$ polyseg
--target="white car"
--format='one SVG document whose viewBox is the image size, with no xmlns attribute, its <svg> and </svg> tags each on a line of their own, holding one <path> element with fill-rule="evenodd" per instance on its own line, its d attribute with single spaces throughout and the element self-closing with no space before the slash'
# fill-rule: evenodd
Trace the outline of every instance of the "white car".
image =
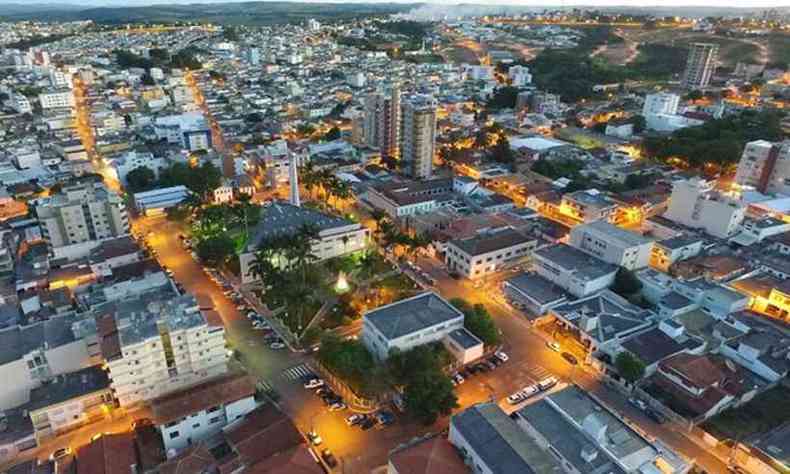
<svg viewBox="0 0 790 474">
<path fill-rule="evenodd" d="M 507 398 L 509 404 L 514 405 L 515 405 L 522 402 L 523 401 L 527 398 L 524 392 L 520 391 L 514 393 Z"/>
<path fill-rule="evenodd" d="M 273 350 L 278 350 L 283 349 L 286 347 L 284 343 L 276 342 L 275 342 L 271 344 L 270 347 Z"/>
<path fill-rule="evenodd" d="M 503 362 L 507 362 L 509 359 L 508 355 L 505 352 L 499 351 L 495 353 L 495 355 L 496 357 Z"/>
<path fill-rule="evenodd" d="M 323 387 L 325 384 L 323 380 L 318 378 L 313 378 L 305 383 L 304 386 L 305 389 L 312 389 L 316 388 Z"/>
<path fill-rule="evenodd" d="M 346 418 L 346 424 L 349 426 L 353 426 L 358 424 L 362 422 L 366 418 L 365 415 L 359 414 L 353 414 Z"/>
<path fill-rule="evenodd" d="M 329 411 L 332 412 L 345 410 L 348 407 L 342 402 L 337 402 L 329 406 Z"/>
<path fill-rule="evenodd" d="M 546 342 L 547 347 L 556 352 L 560 352 L 561 350 L 561 346 L 556 341 Z"/>
<path fill-rule="evenodd" d="M 316 433 L 311 431 L 307 433 L 307 436 L 310 441 L 314 446 L 318 446 L 322 444 L 322 438 Z"/>
<path fill-rule="evenodd" d="M 534 385 L 524 387 L 521 391 L 521 393 L 523 393 L 526 399 L 534 395 L 539 392 L 539 388 L 538 387 Z"/>
<path fill-rule="evenodd" d="M 63 458 L 71 454 L 72 452 L 71 448 L 70 447 L 66 447 L 64 448 L 60 448 L 56 450 L 50 455 L 49 460 L 51 461 L 55 461 L 59 459 Z"/>
</svg>

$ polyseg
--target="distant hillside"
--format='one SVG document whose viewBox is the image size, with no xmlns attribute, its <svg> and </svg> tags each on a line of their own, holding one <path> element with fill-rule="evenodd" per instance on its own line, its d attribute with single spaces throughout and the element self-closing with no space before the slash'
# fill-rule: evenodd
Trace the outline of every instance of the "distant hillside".
<svg viewBox="0 0 790 474">
<path fill-rule="evenodd" d="M 308 18 L 342 19 L 375 15 L 383 15 L 406 12 L 420 5 L 417 3 L 407 4 L 379 3 L 375 4 L 357 3 L 307 3 L 285 2 L 244 2 L 238 3 L 165 4 L 129 7 L 79 7 L 74 5 L 16 4 L 0 4 L 1 15 L 10 20 L 70 21 L 83 20 L 92 20 L 98 23 L 115 24 L 142 22 L 156 23 L 182 21 L 201 21 L 214 23 L 262 25 L 295 22 L 301 22 Z"/>
</svg>

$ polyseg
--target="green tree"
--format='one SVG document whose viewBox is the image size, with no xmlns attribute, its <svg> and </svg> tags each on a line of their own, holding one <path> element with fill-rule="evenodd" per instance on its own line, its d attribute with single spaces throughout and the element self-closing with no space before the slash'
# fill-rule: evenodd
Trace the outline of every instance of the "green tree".
<svg viewBox="0 0 790 474">
<path fill-rule="evenodd" d="M 635 276 L 633 272 L 623 267 L 620 267 L 617 272 L 615 278 L 614 283 L 611 289 L 616 293 L 622 296 L 627 296 L 632 295 L 640 291 L 642 287 L 641 281 Z"/>
<path fill-rule="evenodd" d="M 197 243 L 196 251 L 201 260 L 212 266 L 217 266 L 223 264 L 235 251 L 234 241 L 225 233 L 221 233 L 201 240 Z"/>
<path fill-rule="evenodd" d="M 495 145 L 490 150 L 489 154 L 490 158 L 497 162 L 505 164 L 511 164 L 515 158 L 508 139 L 505 135 L 501 135 Z"/>
<path fill-rule="evenodd" d="M 618 353 L 615 359 L 615 366 L 618 372 L 624 379 L 630 383 L 634 383 L 643 377 L 645 369 L 645 364 L 638 358 L 629 352 L 627 351 L 623 351 Z"/>
<path fill-rule="evenodd" d="M 454 408 L 458 407 L 458 400 L 453 391 L 453 385 L 449 378 L 441 372 L 435 373 L 426 372 L 419 375 L 405 386 L 403 398 L 406 410 L 419 421 L 426 425 L 431 425 L 437 420 L 439 415 L 448 416 Z"/>
<path fill-rule="evenodd" d="M 128 190 L 133 193 L 149 190 L 154 187 L 156 180 L 156 176 L 153 170 L 145 166 L 141 166 L 134 169 L 127 174 L 126 178 Z"/>
<path fill-rule="evenodd" d="M 703 92 L 700 90 L 695 89 L 687 93 L 684 97 L 685 101 L 686 100 L 694 101 L 702 99 L 704 96 Z"/>
<path fill-rule="evenodd" d="M 487 346 L 496 346 L 500 341 L 500 337 L 499 332 L 490 314 L 483 304 L 479 304 L 471 305 L 466 301 L 460 298 L 453 298 L 449 302 L 464 314 L 464 327 L 480 339 Z"/>
</svg>

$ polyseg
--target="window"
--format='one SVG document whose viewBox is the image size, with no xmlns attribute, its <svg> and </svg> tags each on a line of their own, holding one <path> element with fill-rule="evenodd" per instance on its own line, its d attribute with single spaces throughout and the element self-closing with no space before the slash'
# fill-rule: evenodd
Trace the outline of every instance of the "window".
<svg viewBox="0 0 790 474">
<path fill-rule="evenodd" d="M 174 439 L 178 437 L 179 436 L 179 432 L 178 431 L 174 431 L 169 434 L 170 439 Z"/>
<path fill-rule="evenodd" d="M 209 423 L 212 424 L 219 422 L 221 419 L 221 417 L 214 417 L 209 420 Z"/>
<path fill-rule="evenodd" d="M 192 425 L 192 429 L 196 429 L 200 427 L 201 426 L 200 423 L 196 423 Z"/>
</svg>

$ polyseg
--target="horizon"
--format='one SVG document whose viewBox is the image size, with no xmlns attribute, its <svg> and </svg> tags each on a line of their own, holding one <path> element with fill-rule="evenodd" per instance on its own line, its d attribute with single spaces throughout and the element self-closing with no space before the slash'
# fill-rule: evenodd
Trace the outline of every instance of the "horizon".
<svg viewBox="0 0 790 474">
<path fill-rule="evenodd" d="M 757 0 L 742 0 L 738 2 L 722 2 L 726 4 L 711 5 L 711 1 L 657 0 L 647 2 L 639 0 L 603 0 L 547 2 L 543 0 L 496 0 L 492 1 L 482 0 L 467 2 L 437 0 L 427 1 L 399 0 L 349 0 L 345 1 L 331 0 L 132 0 L 120 5 L 116 1 L 108 0 L 90 0 L 86 1 L 72 0 L 42 0 L 38 1 L 0 0 L 0 4 L 33 5 L 50 5 L 54 6 L 63 5 L 83 7 L 111 7 L 115 8 L 180 4 L 184 5 L 195 4 L 241 3 L 314 3 L 347 4 L 353 3 L 368 4 L 418 4 L 452 6 L 461 5 L 522 7 L 535 8 L 587 8 L 592 7 L 621 8 L 683 8 L 742 9 L 764 8 L 769 9 L 790 7 L 790 0 L 775 1 Z"/>
</svg>

